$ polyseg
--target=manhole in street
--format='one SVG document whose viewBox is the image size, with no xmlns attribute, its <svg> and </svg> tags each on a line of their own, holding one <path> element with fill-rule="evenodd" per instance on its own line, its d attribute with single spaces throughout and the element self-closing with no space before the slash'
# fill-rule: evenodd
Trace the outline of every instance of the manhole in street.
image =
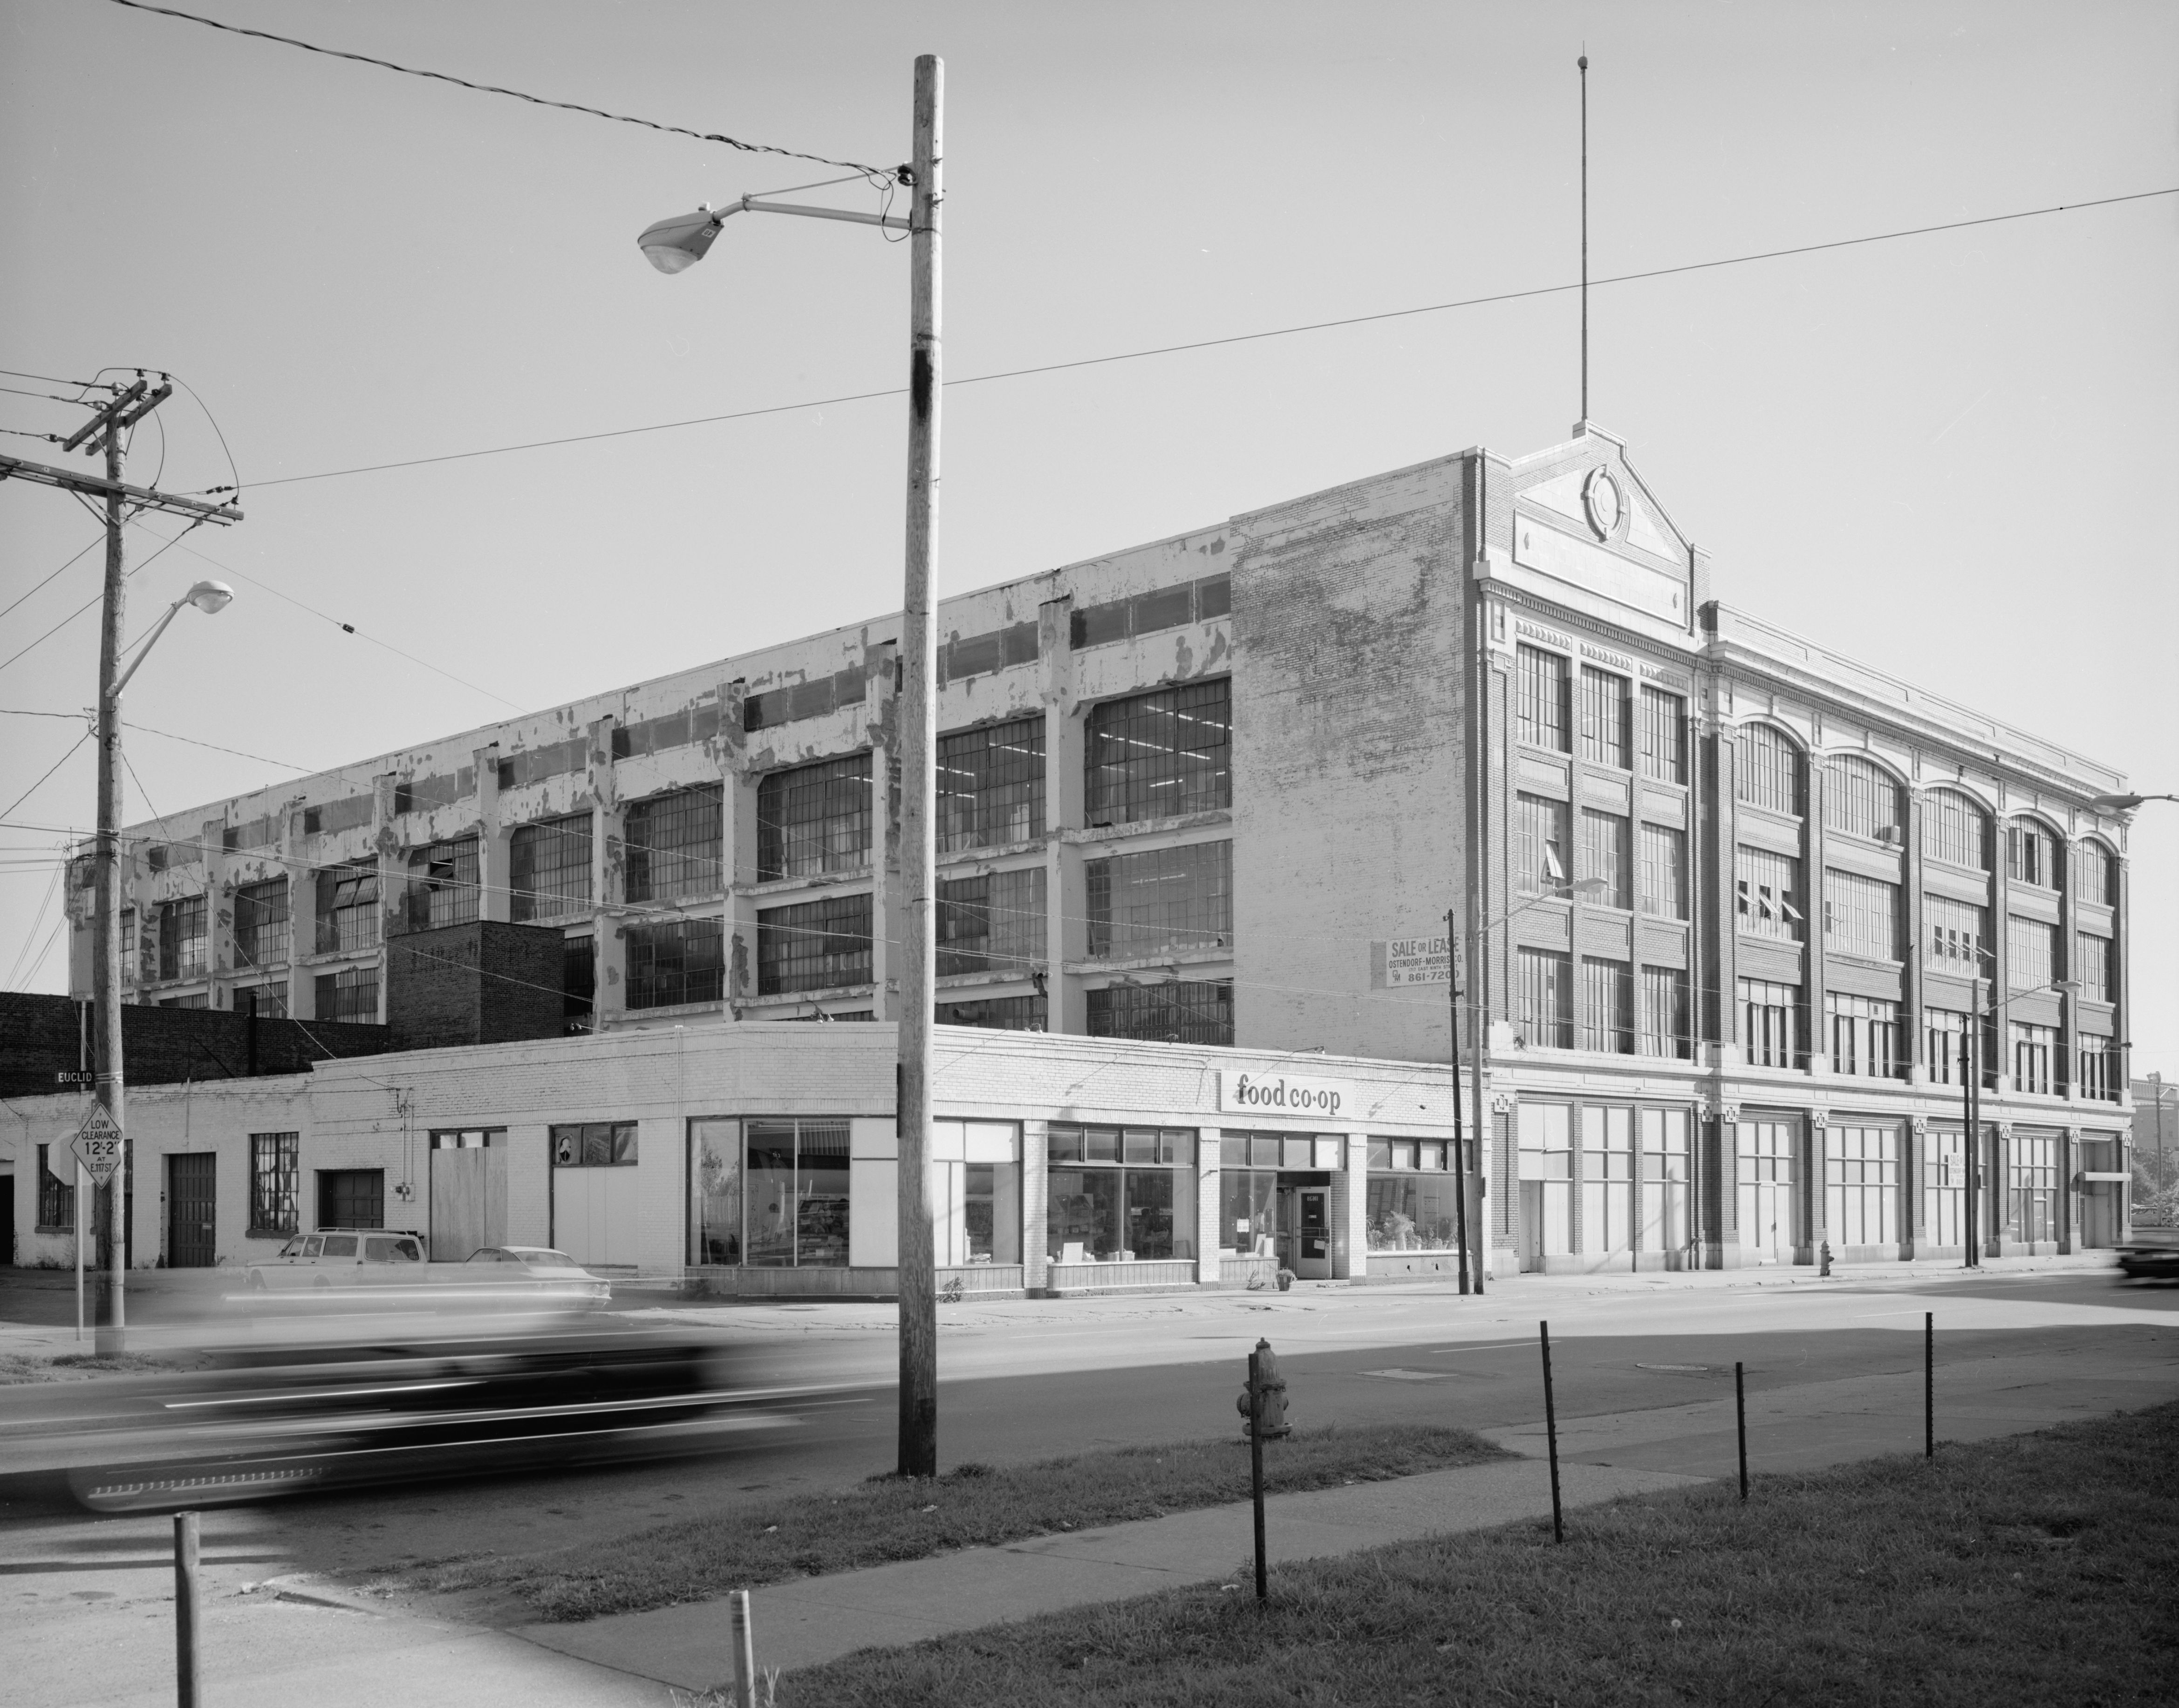
<svg viewBox="0 0 2179 1708">
<path fill-rule="evenodd" d="M 1671 1373 L 1706 1373 L 1710 1367 L 1706 1365 L 1693 1364 L 1660 1364 L 1638 1363 L 1638 1368 L 1650 1371 Z"/>
<path fill-rule="evenodd" d="M 1397 1381 L 1425 1381 L 1448 1379 L 1453 1373 L 1448 1372 L 1423 1371 L 1401 1368 L 1389 1368 L 1360 1372 L 1364 1376 Z"/>
</svg>

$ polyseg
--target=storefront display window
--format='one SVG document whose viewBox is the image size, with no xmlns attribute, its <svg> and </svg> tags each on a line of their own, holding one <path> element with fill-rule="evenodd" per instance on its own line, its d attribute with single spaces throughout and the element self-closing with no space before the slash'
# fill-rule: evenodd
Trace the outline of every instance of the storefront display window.
<svg viewBox="0 0 2179 1708">
<path fill-rule="evenodd" d="M 1457 1234 L 1455 1179 L 1446 1172 L 1451 1151 L 1445 1143 L 1403 1140 L 1370 1140 L 1367 1150 L 1366 1219 L 1368 1249 L 1372 1251 L 1434 1251 L 1454 1249 Z"/>
<path fill-rule="evenodd" d="M 1195 1170 L 1196 1134 L 1193 1129 L 1106 1127 L 1055 1123 L 1047 1129 L 1047 1257 L 1058 1263 L 1192 1260 L 1195 1255 L 1196 1197 Z"/>
<path fill-rule="evenodd" d="M 845 1266 L 848 1260 L 849 1192 L 849 1129 L 847 1121 L 779 1119 L 700 1119 L 690 1122 L 694 1262 L 757 1266 Z"/>
<path fill-rule="evenodd" d="M 1221 1249 L 1243 1255 L 1274 1255 L 1276 1249 L 1276 1208 L 1277 1178 L 1276 1171 L 1221 1166 L 1220 1178 L 1221 1205 L 1220 1240 Z"/>
<path fill-rule="evenodd" d="M 1016 1123 L 938 1120 L 931 1123 L 930 1164 L 935 1262 L 940 1267 L 993 1264 L 1014 1265 L 1021 1262 L 1021 1200 L 1020 1129 Z"/>
</svg>

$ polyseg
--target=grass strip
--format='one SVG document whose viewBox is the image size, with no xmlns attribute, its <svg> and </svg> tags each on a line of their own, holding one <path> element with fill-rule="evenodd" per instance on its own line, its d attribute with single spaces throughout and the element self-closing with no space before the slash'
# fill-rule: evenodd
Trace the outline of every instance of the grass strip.
<svg viewBox="0 0 2179 1708">
<path fill-rule="evenodd" d="M 178 1367 L 174 1361 L 133 1354 L 104 1354 L 81 1353 L 58 1354 L 45 1358 L 22 1354 L 0 1354 L 0 1384 L 34 1383 L 84 1379 L 102 1375 L 171 1372 Z"/>
<path fill-rule="evenodd" d="M 1569 1514 L 1567 1544 L 1553 1546 L 1547 1521 L 1275 1568 L 1271 1603 L 1260 1611 L 1249 1587 L 1213 1584 L 963 1634 L 903 1650 L 870 1650 L 782 1679 L 779 1708 L 1095 1703 L 1097 1708 L 1465 1702 L 1514 1705 L 1913 1705 L 1913 1708 L 2054 1703 L 2094 1708 L 2171 1702 L 2179 1635 L 2169 1599 L 2179 1576 L 2179 1406 L 2169 1406 L 1916 1457 L 1885 1458 L 1809 1475 L 1760 1476 L 1744 1507 L 1730 1483 L 1627 1500 Z"/>
<path fill-rule="evenodd" d="M 1122 1448 L 1011 1467 L 964 1466 L 931 1480 L 880 1477 L 835 1493 L 799 1495 L 659 1525 L 612 1541 L 541 1557 L 491 1557 L 442 1563 L 411 1575 L 414 1586 L 434 1591 L 500 1590 L 530 1605 L 542 1619 L 570 1621 L 721 1595 L 729 1590 L 1232 1502 L 1249 1497 L 1249 1463 L 1246 1443 L 1231 1439 Z M 1308 1429 L 1266 1446 L 1266 1489 L 1278 1493 L 1393 1478 L 1510 1456 L 1464 1430 L 1404 1425 Z"/>
</svg>

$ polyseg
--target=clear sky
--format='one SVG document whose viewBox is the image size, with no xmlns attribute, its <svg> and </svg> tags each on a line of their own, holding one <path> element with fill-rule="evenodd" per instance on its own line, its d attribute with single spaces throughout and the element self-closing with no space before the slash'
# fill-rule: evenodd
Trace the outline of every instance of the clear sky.
<svg viewBox="0 0 2179 1708">
<path fill-rule="evenodd" d="M 130 690 L 130 817 L 181 809 L 291 774 L 175 736 L 315 770 L 894 607 L 899 586 L 903 409 L 893 398 L 338 479 L 293 476 L 892 387 L 903 377 L 906 253 L 863 228 L 782 220 L 737 222 L 702 268 L 667 281 L 641 261 L 633 236 L 663 213 L 829 173 L 251 41 L 96 0 L 0 0 L 0 367 L 80 380 L 114 364 L 171 369 L 204 400 L 245 481 L 247 522 L 167 552 L 134 584 L 132 632 L 200 574 L 233 580 L 239 598 L 217 619 L 184 612 Z M 2179 9 L 2167 3 L 1418 4 L 579 4 L 563 0 L 184 0 L 221 19 L 692 128 L 881 164 L 907 156 L 913 56 L 947 60 L 947 350 L 952 377 L 1569 282 L 1578 269 L 1576 53 L 1590 52 L 1592 258 L 1601 276 L 2179 185 Z M 1715 563 L 1721 597 L 2176 793 L 2179 196 L 1600 288 L 1593 294 L 1592 408 Z M 1479 442 L 1514 455 L 1563 438 L 1578 409 L 1575 299 L 1564 294 L 952 390 L 947 404 L 941 589 L 985 585 Z M 2136 1069 L 2179 1072 L 2179 806 L 2147 808 L 2134 833 Z M 29 989 L 64 989 L 48 829 L 0 829 L 0 969 Z M 18 598 L 99 534 L 63 493 L 0 486 L 0 604 Z M 74 712 L 95 697 L 96 624 L 86 613 L 0 670 L 0 708 Z M 178 396 L 138 438 L 130 474 L 183 491 L 230 479 L 207 415 Z M 0 806 L 27 790 L 80 733 L 63 720 L 0 717 Z M 97 593 L 95 549 L 0 619 L 0 656 L 30 643 Z M 14 827 L 83 827 L 94 814 L 88 744 L 6 817 Z M 41 431 L 80 418 L 57 403 L 0 392 L 0 426 Z"/>
</svg>

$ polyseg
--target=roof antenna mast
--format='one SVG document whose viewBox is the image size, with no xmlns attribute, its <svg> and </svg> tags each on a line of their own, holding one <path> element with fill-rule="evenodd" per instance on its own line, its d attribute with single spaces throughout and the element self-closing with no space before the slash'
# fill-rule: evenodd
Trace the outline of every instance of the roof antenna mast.
<svg viewBox="0 0 2179 1708">
<path fill-rule="evenodd" d="M 1586 73 L 1589 63 L 1584 50 L 1578 59 L 1580 83 L 1580 152 L 1581 280 L 1580 291 L 1581 342 L 1580 349 L 1580 417 L 1584 431 L 1589 417 L 1589 274 Z"/>
</svg>

